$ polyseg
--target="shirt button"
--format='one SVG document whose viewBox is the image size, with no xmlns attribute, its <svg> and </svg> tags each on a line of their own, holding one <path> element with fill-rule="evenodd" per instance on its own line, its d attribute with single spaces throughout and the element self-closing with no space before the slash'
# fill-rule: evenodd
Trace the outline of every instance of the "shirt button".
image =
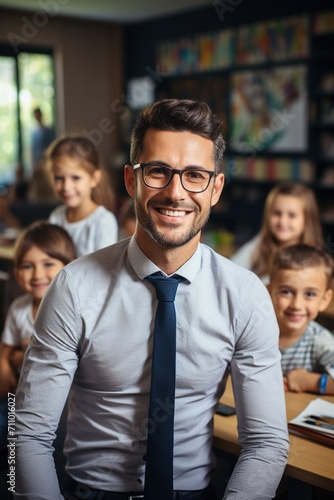
<svg viewBox="0 0 334 500">
<path fill-rule="evenodd" d="M 137 482 L 140 484 L 142 484 L 142 480 L 139 478 L 138 477 Z"/>
</svg>

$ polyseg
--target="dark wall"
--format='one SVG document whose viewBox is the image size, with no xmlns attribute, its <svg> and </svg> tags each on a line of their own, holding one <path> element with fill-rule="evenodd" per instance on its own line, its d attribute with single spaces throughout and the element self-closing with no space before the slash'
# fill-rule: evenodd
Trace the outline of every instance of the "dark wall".
<svg viewBox="0 0 334 500">
<path fill-rule="evenodd" d="M 255 23 L 263 20 L 308 12 L 320 11 L 330 8 L 328 0 L 282 0 L 278 1 L 262 0 L 213 0 L 212 5 L 174 16 L 165 17 L 161 19 L 143 23 L 128 25 L 125 31 L 125 74 L 126 80 L 136 77 L 146 76 L 148 73 L 146 68 L 149 67 L 154 70 L 155 66 L 155 47 L 160 40 L 170 39 L 227 28 L 242 24 Z M 229 5 L 232 10 L 227 10 Z"/>
</svg>

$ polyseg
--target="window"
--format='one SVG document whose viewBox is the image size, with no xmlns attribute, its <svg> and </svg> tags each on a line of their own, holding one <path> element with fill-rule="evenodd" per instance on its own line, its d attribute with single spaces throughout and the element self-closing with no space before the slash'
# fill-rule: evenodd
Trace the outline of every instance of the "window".
<svg viewBox="0 0 334 500">
<path fill-rule="evenodd" d="M 14 56 L 9 47 L 0 46 L 0 134 L 1 138 L 0 145 L 0 184 L 10 184 L 15 182 L 16 174 L 18 167 L 22 168 L 23 174 L 26 178 L 30 177 L 33 168 L 32 153 L 32 132 L 38 126 L 32 111 L 38 107 L 42 110 L 43 121 L 45 125 L 55 128 L 55 102 L 53 58 L 51 53 L 43 51 L 20 52 Z"/>
</svg>

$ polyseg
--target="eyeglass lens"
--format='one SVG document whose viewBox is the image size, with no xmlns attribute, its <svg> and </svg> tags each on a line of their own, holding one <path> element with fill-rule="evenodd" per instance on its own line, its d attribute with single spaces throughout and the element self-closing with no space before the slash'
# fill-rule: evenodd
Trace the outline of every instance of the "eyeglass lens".
<svg viewBox="0 0 334 500">
<path fill-rule="evenodd" d="M 204 190 L 208 187 L 211 177 L 210 173 L 202 170 L 189 170 L 177 171 L 167 167 L 156 165 L 146 165 L 143 170 L 144 180 L 147 186 L 155 188 L 161 188 L 166 187 L 175 173 L 179 174 L 181 179 L 181 183 L 184 189 L 194 192 L 199 192 Z"/>
</svg>

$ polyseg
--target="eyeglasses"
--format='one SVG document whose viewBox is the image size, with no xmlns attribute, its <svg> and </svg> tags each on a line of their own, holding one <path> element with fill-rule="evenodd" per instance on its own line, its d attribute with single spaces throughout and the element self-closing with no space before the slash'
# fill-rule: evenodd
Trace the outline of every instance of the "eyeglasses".
<svg viewBox="0 0 334 500">
<path fill-rule="evenodd" d="M 208 187 L 213 176 L 215 176 L 215 172 L 197 168 L 195 167 L 187 167 L 183 170 L 178 170 L 156 162 L 154 163 L 139 163 L 134 165 L 133 168 L 136 169 L 140 168 L 142 171 L 142 177 L 145 184 L 148 187 L 156 189 L 162 189 L 168 186 L 171 181 L 174 174 L 179 174 L 182 187 L 189 192 L 198 193 L 205 191 Z"/>
</svg>

